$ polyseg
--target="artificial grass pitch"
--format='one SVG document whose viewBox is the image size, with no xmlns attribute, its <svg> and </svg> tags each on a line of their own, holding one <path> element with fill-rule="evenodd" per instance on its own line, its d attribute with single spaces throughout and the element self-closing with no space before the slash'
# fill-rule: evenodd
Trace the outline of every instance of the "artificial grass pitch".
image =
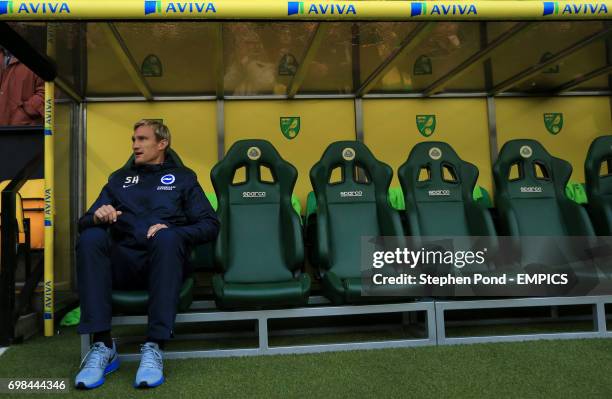
<svg viewBox="0 0 612 399">
<path fill-rule="evenodd" d="M 108 376 L 103 387 L 90 391 L 78 391 L 71 387 L 68 394 L 51 396 L 122 398 L 143 396 L 177 398 L 258 398 L 295 397 L 304 398 L 369 397 L 380 398 L 433 397 L 465 398 L 484 397 L 517 398 L 612 398 L 612 340 L 605 339 L 542 341 L 356 351 L 315 354 L 206 359 L 165 360 L 166 383 L 160 387 L 144 391 L 133 389 L 132 384 L 138 362 L 124 362 L 118 371 Z M 74 328 L 64 328 L 53 338 L 37 337 L 22 344 L 11 347 L 0 359 L 0 378 L 34 377 L 43 378 L 67 378 L 72 382 L 79 365 L 79 340 Z M 23 398 L 28 395 L 18 394 L 15 398 Z"/>
</svg>

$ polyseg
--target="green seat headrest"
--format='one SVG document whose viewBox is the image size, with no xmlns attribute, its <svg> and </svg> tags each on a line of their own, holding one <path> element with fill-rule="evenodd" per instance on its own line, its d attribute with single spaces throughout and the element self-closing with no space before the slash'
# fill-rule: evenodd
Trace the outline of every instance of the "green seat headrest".
<svg viewBox="0 0 612 399">
<path fill-rule="evenodd" d="M 567 161 L 551 156 L 538 141 L 527 139 L 516 139 L 506 142 L 500 151 L 498 158 L 494 166 L 494 174 L 497 194 L 508 198 L 521 199 L 554 198 L 565 198 L 565 188 L 572 171 L 571 165 Z"/>
<path fill-rule="evenodd" d="M 587 195 L 590 199 L 593 196 L 612 195 L 612 135 L 607 135 L 596 138 L 591 144 L 586 157 L 585 166 L 585 176 Z M 601 166 L 605 161 L 607 173 L 601 175 Z"/>
<path fill-rule="evenodd" d="M 419 143 L 413 147 L 405 163 L 399 167 L 398 175 L 405 197 L 407 223 L 412 236 L 495 236 L 495 230 L 490 216 L 486 208 L 474 199 L 476 183 L 479 171 L 477 167 L 461 159 L 450 145 L 444 142 L 431 141 Z M 489 246 L 496 246 L 495 242 L 490 242 Z"/>
<path fill-rule="evenodd" d="M 246 204 L 253 203 L 252 199 L 257 198 L 264 202 L 274 201 L 278 202 L 279 198 L 272 199 L 267 195 L 262 197 L 262 192 L 266 192 L 268 188 L 275 186 L 280 187 L 280 194 L 286 196 L 289 204 L 291 204 L 291 196 L 297 177 L 297 171 L 295 167 L 282 159 L 280 155 L 270 142 L 265 140 L 248 139 L 235 142 L 228 151 L 224 159 L 217 164 L 210 173 L 216 193 L 221 206 L 221 198 L 223 194 L 227 195 L 229 187 L 238 187 L 242 189 L 241 196 L 232 198 L 232 204 L 234 201 Z M 235 170 L 245 167 L 245 181 L 238 184 L 233 184 Z M 272 176 L 273 181 L 267 181 L 262 175 L 262 167 L 268 168 Z"/>
<path fill-rule="evenodd" d="M 403 189 L 407 197 L 416 202 L 472 202 L 474 190 L 478 176 L 478 169 L 473 165 L 459 158 L 453 148 L 446 143 L 433 141 L 419 143 L 413 147 L 406 162 L 399 168 L 398 175 Z"/>
<path fill-rule="evenodd" d="M 368 202 L 381 201 L 388 202 L 388 189 L 393 173 L 389 166 L 377 160 L 370 151 L 363 143 L 356 141 L 340 141 L 330 144 L 318 162 L 311 169 L 310 176 L 313 187 L 317 195 L 317 202 L 334 203 Z M 339 182 L 329 182 L 335 169 L 340 169 L 341 175 Z M 319 196 L 325 196 L 324 200 Z"/>
</svg>

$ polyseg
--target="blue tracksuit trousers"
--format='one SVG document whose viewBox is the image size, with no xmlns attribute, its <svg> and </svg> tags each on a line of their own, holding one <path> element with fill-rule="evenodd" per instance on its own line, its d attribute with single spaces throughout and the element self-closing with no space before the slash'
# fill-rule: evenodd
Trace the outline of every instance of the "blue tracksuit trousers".
<svg viewBox="0 0 612 399">
<path fill-rule="evenodd" d="M 149 294 L 148 313 L 148 338 L 165 341 L 171 337 L 178 305 L 180 288 L 187 272 L 186 268 L 188 252 L 187 243 L 170 228 L 159 230 L 153 238 L 148 239 L 146 248 L 129 248 L 113 241 L 106 228 L 96 226 L 83 230 L 77 243 L 77 268 L 79 291 L 81 306 L 81 320 L 77 331 L 81 334 L 89 334 L 111 329 L 112 306 L 111 295 L 113 290 L 147 290 Z"/>
</svg>

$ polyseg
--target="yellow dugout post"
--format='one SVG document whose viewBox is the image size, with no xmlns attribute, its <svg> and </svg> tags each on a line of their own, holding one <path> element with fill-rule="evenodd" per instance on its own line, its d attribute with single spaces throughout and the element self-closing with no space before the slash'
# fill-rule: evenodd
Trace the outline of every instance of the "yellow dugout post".
<svg viewBox="0 0 612 399">
<path fill-rule="evenodd" d="M 54 217 L 55 213 L 54 196 L 54 130 L 55 120 L 54 116 L 55 84 L 52 82 L 45 82 L 44 128 L 44 171 L 45 183 L 44 206 L 44 287 L 43 289 L 44 307 L 43 315 L 44 319 L 44 330 L 45 336 L 53 336 L 54 330 Z M 47 55 L 53 57 L 55 50 L 55 33 L 52 25 L 49 25 L 47 32 Z"/>
</svg>

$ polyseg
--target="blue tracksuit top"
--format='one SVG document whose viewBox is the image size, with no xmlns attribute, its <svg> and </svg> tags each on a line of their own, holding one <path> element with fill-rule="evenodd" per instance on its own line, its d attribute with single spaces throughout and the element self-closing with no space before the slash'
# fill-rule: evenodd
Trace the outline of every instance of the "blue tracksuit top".
<svg viewBox="0 0 612 399">
<path fill-rule="evenodd" d="M 216 215 L 197 180 L 196 174 L 188 168 L 179 166 L 169 157 L 164 163 L 157 165 L 135 165 L 117 170 L 112 174 L 95 202 L 79 220 L 79 231 L 94 225 L 93 216 L 96 210 L 103 205 L 111 205 L 122 214 L 117 218 L 117 222 L 110 225 L 110 232 L 115 241 L 129 247 L 146 247 L 147 243 L 146 235 L 150 226 L 160 223 L 168 226 L 191 245 L 212 241 L 216 238 L 219 228 L 219 222 Z"/>
</svg>

